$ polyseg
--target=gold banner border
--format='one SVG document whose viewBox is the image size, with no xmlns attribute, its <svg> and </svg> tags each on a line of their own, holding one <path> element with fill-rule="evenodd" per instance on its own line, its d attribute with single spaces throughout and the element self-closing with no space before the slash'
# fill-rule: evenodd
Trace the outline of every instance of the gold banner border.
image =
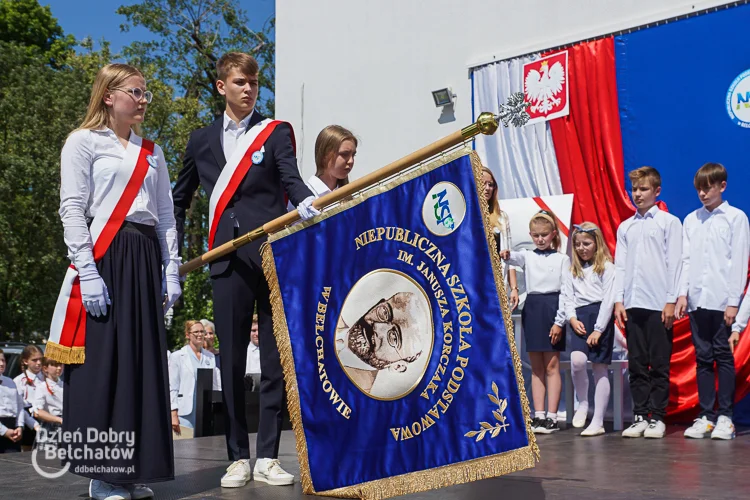
<svg viewBox="0 0 750 500">
<path fill-rule="evenodd" d="M 466 147 L 462 147 L 441 155 L 436 159 L 369 189 L 309 220 L 298 223 L 269 236 L 268 242 L 261 249 L 264 273 L 269 284 L 273 318 L 274 333 L 280 354 L 287 392 L 287 403 L 296 443 L 303 493 L 342 498 L 357 498 L 377 500 L 435 489 L 503 475 L 533 467 L 539 459 L 539 450 L 531 425 L 529 402 L 524 387 L 521 361 L 516 348 L 509 302 L 504 283 L 495 238 L 489 223 L 489 209 L 481 193 L 482 165 L 477 153 Z M 529 445 L 503 453 L 429 469 L 320 492 L 315 491 L 310 474 L 308 451 L 304 432 L 296 373 L 288 328 L 272 251 L 271 243 L 318 223 L 398 186 L 466 155 L 470 155 L 477 193 L 482 211 L 486 238 L 490 249 L 492 267 L 506 329 L 506 334 L 515 370 L 519 393 L 524 415 Z"/>
</svg>

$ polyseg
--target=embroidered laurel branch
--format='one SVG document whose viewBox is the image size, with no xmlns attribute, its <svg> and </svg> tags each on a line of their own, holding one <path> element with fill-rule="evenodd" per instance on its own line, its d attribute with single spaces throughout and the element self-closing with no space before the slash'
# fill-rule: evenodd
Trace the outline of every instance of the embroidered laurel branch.
<svg viewBox="0 0 750 500">
<path fill-rule="evenodd" d="M 500 399 L 498 393 L 498 387 L 494 381 L 492 384 L 492 390 L 494 394 L 488 394 L 489 400 L 499 408 L 493 411 L 493 415 L 498 422 L 494 425 L 493 425 L 485 421 L 480 422 L 481 429 L 477 430 L 473 430 L 466 433 L 465 436 L 471 438 L 476 436 L 476 442 L 482 441 L 487 433 L 490 433 L 492 438 L 497 437 L 501 431 L 507 432 L 507 428 L 510 424 L 506 423 L 506 418 L 503 414 L 507 407 L 507 399 Z"/>
</svg>

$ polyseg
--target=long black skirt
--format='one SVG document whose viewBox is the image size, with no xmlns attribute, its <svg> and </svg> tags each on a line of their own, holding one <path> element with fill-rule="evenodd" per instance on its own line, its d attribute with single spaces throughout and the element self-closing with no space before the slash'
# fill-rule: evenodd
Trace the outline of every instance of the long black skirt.
<svg viewBox="0 0 750 500">
<path fill-rule="evenodd" d="M 604 332 L 603 331 L 598 344 L 593 348 L 588 346 L 586 342 L 590 334 L 593 333 L 595 324 L 598 316 L 601 303 L 597 302 L 576 308 L 576 318 L 584 324 L 587 333 L 586 336 L 581 336 L 573 332 L 570 347 L 571 351 L 580 351 L 587 354 L 588 360 L 593 363 L 611 364 L 614 341 L 614 322 L 611 318 Z"/>
<path fill-rule="evenodd" d="M 111 300 L 107 315 L 97 318 L 87 315 L 86 332 L 86 356 L 84 364 L 65 366 L 64 374 L 63 431 L 80 432 L 81 442 L 71 444 L 70 473 L 115 484 L 149 483 L 175 479 L 166 353 L 166 342 L 161 293 L 161 262 L 159 242 L 154 227 L 125 222 L 97 267 L 108 289 Z M 68 447 L 68 443 L 61 443 L 61 447 Z"/>
<path fill-rule="evenodd" d="M 563 333 L 558 343 L 552 345 L 549 335 L 554 324 L 559 304 L 559 292 L 528 294 L 522 312 L 522 322 L 526 352 L 564 352 L 566 348 L 565 328 L 563 326 Z"/>
</svg>

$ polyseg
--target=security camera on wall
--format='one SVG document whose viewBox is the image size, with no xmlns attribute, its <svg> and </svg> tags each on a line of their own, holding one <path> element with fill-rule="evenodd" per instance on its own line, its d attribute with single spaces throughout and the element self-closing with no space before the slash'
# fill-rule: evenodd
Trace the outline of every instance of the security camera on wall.
<svg viewBox="0 0 750 500">
<path fill-rule="evenodd" d="M 454 103 L 456 96 L 452 91 L 453 90 L 449 87 L 436 90 L 432 91 L 433 99 L 436 107 L 443 107 L 451 105 Z"/>
</svg>

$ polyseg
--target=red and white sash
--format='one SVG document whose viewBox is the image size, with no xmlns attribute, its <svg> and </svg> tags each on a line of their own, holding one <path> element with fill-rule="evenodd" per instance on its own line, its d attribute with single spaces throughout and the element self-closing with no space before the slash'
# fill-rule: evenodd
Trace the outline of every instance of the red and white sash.
<svg viewBox="0 0 750 500">
<path fill-rule="evenodd" d="M 92 237 L 94 260 L 98 262 L 104 255 L 119 230 L 141 187 L 149 168 L 148 157 L 154 153 L 154 143 L 132 134 L 125 155 L 112 180 L 112 186 L 99 208 L 89 229 Z M 46 345 L 45 356 L 64 364 L 83 364 L 85 356 L 86 313 L 82 302 L 78 272 L 72 264 L 68 269 L 54 310 L 49 339 Z"/>
<path fill-rule="evenodd" d="M 213 249 L 216 231 L 223 212 L 253 164 L 253 154 L 260 155 L 258 162 L 262 161 L 262 153 L 261 149 L 268 138 L 277 126 L 286 122 L 275 120 L 266 119 L 251 128 L 239 138 L 236 148 L 221 172 L 212 193 L 209 203 L 209 250 Z M 292 141 L 294 146 L 294 137 L 292 131 Z"/>
</svg>

